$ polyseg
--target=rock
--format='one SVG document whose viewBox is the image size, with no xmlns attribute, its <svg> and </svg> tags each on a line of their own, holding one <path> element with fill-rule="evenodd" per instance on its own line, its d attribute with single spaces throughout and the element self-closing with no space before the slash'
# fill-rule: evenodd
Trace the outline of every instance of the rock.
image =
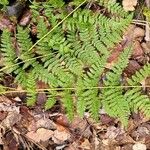
<svg viewBox="0 0 150 150">
<path fill-rule="evenodd" d="M 146 54 L 150 53 L 150 41 L 148 42 L 145 43 L 144 41 L 141 45 L 142 47 L 145 54 Z"/>
<path fill-rule="evenodd" d="M 134 59 L 137 57 L 144 55 L 144 54 L 143 50 L 139 41 L 135 41 L 134 44 L 132 56 L 133 60 Z"/>
<path fill-rule="evenodd" d="M 147 149 L 145 144 L 139 143 L 137 143 L 133 145 L 132 149 L 135 150 L 146 150 Z"/>
<path fill-rule="evenodd" d="M 135 74 L 136 70 L 137 72 L 141 67 L 138 62 L 134 60 L 130 60 L 127 67 L 126 66 L 125 72 L 127 75 L 129 77 L 134 74 Z"/>
<path fill-rule="evenodd" d="M 135 6 L 137 5 L 137 0 L 123 0 L 122 4 L 125 11 L 131 11 L 135 10 Z"/>
<path fill-rule="evenodd" d="M 145 35 L 145 30 L 139 27 L 137 27 L 134 25 L 130 25 L 127 30 L 124 34 L 124 38 L 125 36 L 128 41 L 132 41 L 139 38 L 143 38 Z"/>
</svg>

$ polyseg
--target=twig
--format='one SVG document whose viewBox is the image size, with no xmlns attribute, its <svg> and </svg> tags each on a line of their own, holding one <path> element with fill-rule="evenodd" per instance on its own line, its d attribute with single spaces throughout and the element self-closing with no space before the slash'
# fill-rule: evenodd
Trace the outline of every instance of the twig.
<svg viewBox="0 0 150 150">
<path fill-rule="evenodd" d="M 150 41 L 150 29 L 148 21 L 149 21 L 149 19 L 146 15 L 146 21 L 147 19 L 145 30 L 146 31 L 145 34 L 145 39 L 146 41 Z M 150 0 L 146 0 L 146 4 L 148 9 L 150 9 Z"/>
</svg>

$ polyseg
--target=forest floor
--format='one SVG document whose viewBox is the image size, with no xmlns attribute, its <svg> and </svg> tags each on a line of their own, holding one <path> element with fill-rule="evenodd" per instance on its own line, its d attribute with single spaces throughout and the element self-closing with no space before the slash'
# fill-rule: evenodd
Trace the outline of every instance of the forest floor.
<svg viewBox="0 0 150 150">
<path fill-rule="evenodd" d="M 37 98 L 37 105 L 33 107 L 27 107 L 23 101 L 25 98 L 24 94 L 15 94 L 0 95 L 0 150 L 16 150 L 20 149 L 25 150 L 25 149 L 46 150 L 146 150 L 150 149 L 150 120 L 143 117 L 143 115 L 139 113 L 130 115 L 129 124 L 127 128 L 123 128 L 118 120 L 113 118 L 109 116 L 102 110 L 100 112 L 100 120 L 97 124 L 91 119 L 88 113 L 85 113 L 85 117 L 82 119 L 76 116 L 71 123 L 69 121 L 60 105 L 55 105 L 51 110 L 45 111 L 40 107 L 45 99 L 45 94 L 43 93 L 39 94 Z M 150 60 L 150 42 L 144 38 L 150 36 L 146 27 L 146 23 L 144 24 L 137 20 L 145 20 L 142 14 L 142 7 L 147 5 L 143 2 L 142 4 L 135 4 L 135 15 L 133 23 L 124 34 L 124 39 L 130 39 L 134 44 L 134 51 L 127 67 L 124 72 L 127 76 L 131 76 L 133 74 L 143 66 L 146 62 Z M 4 27 L 8 27 L 10 29 L 14 28 L 14 23 L 10 20 L 8 16 L 1 16 L 0 21 L 0 30 L 3 30 Z M 23 13 L 18 22 L 18 19 L 16 24 L 24 25 L 29 24 L 31 15 L 30 11 L 27 8 Z M 115 46 L 115 48 L 109 60 L 108 67 L 112 65 L 111 64 L 118 56 L 119 50 L 120 52 L 121 43 Z M 13 84 L 13 80 L 11 76 L 6 76 L 4 82 L 6 86 Z M 143 82 L 143 85 L 150 85 L 150 77 Z M 134 5 L 130 6 L 124 6 L 125 9 L 134 9 Z M 44 86 L 42 82 L 39 82 L 39 86 Z M 150 94 L 150 89 L 146 89 L 148 92 Z M 130 1 L 126 1 L 126 5 L 127 3 Z M 18 89 L 19 92 L 19 86 Z"/>
</svg>

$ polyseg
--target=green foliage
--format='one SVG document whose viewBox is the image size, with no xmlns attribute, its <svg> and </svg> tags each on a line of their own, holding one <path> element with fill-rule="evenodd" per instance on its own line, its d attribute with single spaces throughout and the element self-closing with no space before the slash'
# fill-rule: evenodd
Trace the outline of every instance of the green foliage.
<svg viewBox="0 0 150 150">
<path fill-rule="evenodd" d="M 149 98 L 147 95 L 142 94 L 141 88 L 131 88 L 127 90 L 123 88 L 118 88 L 118 86 L 124 86 L 120 80 L 123 71 L 127 65 L 132 51 L 131 47 L 126 48 L 120 55 L 117 62 L 111 70 L 106 70 L 105 68 L 112 49 L 117 43 L 121 41 L 123 31 L 128 27 L 132 20 L 132 14 L 129 14 L 123 10 L 121 6 L 111 1 L 97 0 L 85 3 L 85 8 L 79 9 L 76 11 L 66 19 L 56 29 L 55 26 L 71 11 L 67 9 L 82 1 L 74 1 L 68 5 L 59 0 L 55 1 L 54 0 L 40 3 L 33 2 L 31 6 L 33 19 L 33 23 L 36 25 L 37 33 L 36 38 L 40 41 L 33 45 L 34 44 L 30 35 L 30 27 L 23 28 L 18 26 L 15 33 L 13 34 L 6 30 L 3 31 L 1 39 L 1 54 L 4 60 L 4 68 L 2 68 L 2 73 L 15 75 L 15 79 L 27 92 L 27 105 L 31 106 L 35 105 L 38 90 L 46 91 L 47 95 L 47 100 L 45 104 L 45 110 L 52 108 L 59 99 L 67 114 L 68 118 L 72 119 L 77 112 L 82 118 L 87 110 L 95 120 L 99 120 L 99 110 L 103 107 L 109 115 L 117 118 L 126 126 L 128 122 L 129 115 L 131 112 L 140 110 L 148 117 L 150 113 Z M 127 83 L 131 86 L 139 85 L 142 80 L 150 75 L 150 65 L 146 64 L 143 68 L 129 79 Z M 94 12 L 88 8 L 94 3 L 106 9 L 102 14 L 98 11 Z M 43 82 L 50 88 L 48 89 L 36 89 L 36 82 L 39 80 Z M 102 89 L 98 88 L 100 84 L 100 80 L 105 75 L 106 76 L 101 85 L 105 87 Z"/>
<path fill-rule="evenodd" d="M 32 72 L 28 73 L 27 78 L 27 83 L 26 81 L 27 89 L 26 87 L 27 91 L 27 105 L 30 106 L 34 106 L 36 102 L 36 84 L 34 76 L 34 74 L 35 73 Z"/>
<path fill-rule="evenodd" d="M 127 123 L 130 112 L 129 108 L 128 103 L 124 97 L 123 94 L 123 89 L 117 88 L 114 87 L 121 85 L 120 81 L 119 80 L 123 71 L 127 65 L 129 57 L 130 59 L 131 52 L 131 48 L 126 48 L 120 55 L 118 62 L 113 67 L 110 72 L 109 71 L 106 75 L 106 80 L 104 80 L 104 85 L 106 86 L 113 87 L 115 88 L 105 89 L 103 89 L 102 92 L 102 103 L 104 107 L 104 108 L 108 114 L 112 116 L 116 116 L 124 125 L 128 125 L 125 123 Z"/>
<path fill-rule="evenodd" d="M 7 0 L 0 0 L 0 4 L 4 6 L 5 6 L 9 4 L 9 1 Z"/>
<path fill-rule="evenodd" d="M 141 84 L 140 83 L 148 77 L 150 76 L 150 64 L 148 63 L 144 65 L 143 68 L 136 72 L 131 78 L 127 80 L 129 85 L 132 86 L 130 85 L 136 86 L 126 92 L 125 95 L 126 100 L 127 100 L 130 107 L 132 111 L 137 112 L 139 109 L 146 117 L 150 117 L 150 99 L 148 95 L 144 95 L 142 91 L 142 88 L 138 87 L 135 87 Z"/>
</svg>

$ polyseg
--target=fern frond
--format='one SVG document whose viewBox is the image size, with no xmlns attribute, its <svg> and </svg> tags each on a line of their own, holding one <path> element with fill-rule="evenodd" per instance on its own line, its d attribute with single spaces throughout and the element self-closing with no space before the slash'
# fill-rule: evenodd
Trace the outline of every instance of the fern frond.
<svg viewBox="0 0 150 150">
<path fill-rule="evenodd" d="M 4 30 L 2 34 L 2 39 L 1 37 L 2 44 L 1 42 L 1 47 L 0 51 L 1 50 L 4 61 L 4 65 L 6 66 L 10 66 L 9 68 L 5 70 L 6 73 L 10 73 L 16 70 L 17 68 L 18 70 L 18 65 L 14 65 L 16 66 L 13 65 L 18 62 L 15 61 L 16 57 L 15 50 L 12 40 L 10 32 L 8 30 Z"/>
<path fill-rule="evenodd" d="M 56 101 L 56 94 L 58 93 L 55 92 L 50 94 L 49 92 L 48 98 L 45 104 L 45 108 L 46 110 L 50 109 L 55 105 Z"/>
<path fill-rule="evenodd" d="M 61 65 L 62 61 L 60 57 L 59 59 L 61 53 L 64 53 L 64 49 L 66 49 L 67 51 L 68 46 L 67 48 L 68 44 L 65 48 L 65 42 L 64 44 L 60 35 L 62 33 L 59 33 L 55 35 L 52 38 L 49 36 L 50 39 L 48 40 L 44 40 L 41 42 L 39 44 L 37 52 L 39 54 L 46 55 L 44 54 L 50 53 L 51 55 L 44 57 L 42 60 L 44 64 L 44 68 L 45 68 L 49 71 L 47 72 L 52 72 L 53 75 L 56 76 L 59 81 L 58 81 L 60 84 L 60 86 L 64 86 L 65 82 L 67 86 L 72 80 L 73 82 L 73 77 L 69 72 L 65 71 L 64 67 Z M 38 38 L 42 38 L 40 37 L 44 36 L 45 32 L 46 30 L 47 32 L 47 28 L 45 24 L 43 19 L 41 17 L 41 19 L 38 24 Z M 53 50 L 54 48 L 58 48 L 60 54 L 58 55 L 53 54 Z M 44 31 L 40 28 L 45 29 L 45 31 Z M 42 48 L 42 52 L 41 50 Z M 56 37 L 57 36 L 59 37 Z"/>
<path fill-rule="evenodd" d="M 6 91 L 6 89 L 1 83 L 0 85 L 0 93 L 2 93 Z M 3 72 L 0 72 L 0 82 L 2 82 L 4 74 Z"/>
<path fill-rule="evenodd" d="M 112 88 L 110 89 L 103 89 L 102 92 L 102 103 L 106 112 L 111 116 L 116 117 L 118 117 L 123 124 L 126 125 L 127 125 L 128 119 L 128 115 L 129 117 L 130 112 L 128 104 L 126 100 L 123 96 L 123 91 L 120 89 L 116 88 Z M 127 65 L 128 64 L 128 60 L 131 54 L 131 48 L 126 48 L 121 54 L 119 58 L 119 59 L 115 65 L 112 69 L 112 71 L 108 72 L 106 75 L 106 79 L 104 82 L 105 86 L 115 86 L 120 84 L 119 79 L 121 76 L 122 72 Z"/>
<path fill-rule="evenodd" d="M 67 54 L 63 56 L 62 57 L 62 58 L 65 64 L 64 64 L 66 68 L 68 68 L 70 71 L 71 72 L 76 75 L 78 76 L 82 76 L 83 72 L 83 68 L 84 66 L 81 60 L 80 60 L 75 57 L 71 57 L 71 56 Z"/>
<path fill-rule="evenodd" d="M 117 17 L 126 17 L 128 13 L 123 10 L 125 9 L 121 9 L 123 8 L 118 4 L 120 3 L 117 3 L 111 0 L 98 0 L 99 4 L 102 6 L 103 6 L 108 9 L 108 12 L 112 13 L 110 14 L 115 14 L 119 16 Z"/>
<path fill-rule="evenodd" d="M 146 95 L 142 94 L 141 89 L 142 88 L 136 88 L 138 87 L 134 88 L 130 90 L 127 91 L 124 96 L 125 96 L 125 97 L 128 102 L 130 107 L 133 112 L 138 112 L 140 110 L 146 117 L 150 117 L 150 98 Z"/>
<path fill-rule="evenodd" d="M 149 76 L 150 76 L 150 63 L 148 63 L 144 65 L 143 68 L 138 71 L 136 71 L 136 73 L 129 79 L 127 81 L 129 85 L 137 85 L 138 84 Z"/>
<path fill-rule="evenodd" d="M 36 82 L 34 77 L 34 73 L 30 72 L 28 75 L 27 80 L 27 105 L 30 106 L 34 106 L 36 102 L 37 93 L 36 90 Z"/>
<path fill-rule="evenodd" d="M 6 30 L 3 32 L 2 37 L 1 52 L 4 59 L 4 65 L 7 70 L 2 72 L 15 74 L 15 79 L 27 92 L 27 98 L 28 96 L 27 105 L 33 106 L 36 102 L 36 81 L 41 80 L 54 90 L 48 91 L 48 98 L 44 108 L 49 109 L 55 105 L 58 94 L 62 98 L 62 102 L 70 119 L 72 119 L 76 112 L 83 117 L 85 111 L 88 111 L 94 119 L 99 120 L 99 108 L 104 107 L 108 114 L 118 118 L 125 126 L 132 106 L 135 110 L 142 110 L 144 114 L 148 114 L 149 110 L 146 104 L 148 104 L 148 97 L 139 94 L 139 91 L 129 91 L 124 94 L 124 88 L 122 91 L 118 88 L 111 89 L 111 88 L 101 90 L 94 87 L 98 87 L 100 78 L 105 71 L 105 67 L 112 48 L 121 40 L 124 29 L 130 24 L 132 15 L 125 12 L 118 4 L 111 1 L 100 0 L 92 1 L 88 0 L 84 3 L 88 6 L 91 4 L 98 5 L 104 7 L 106 11 L 101 14 L 99 10 L 95 12 L 87 7 L 81 8 L 76 11 L 69 12 L 68 8 L 74 6 L 75 1 L 69 6 L 62 1 L 64 0 L 51 0 L 53 1 L 39 2 L 33 2 L 32 8 L 33 22 L 36 26 L 37 32 L 35 44 L 34 45 L 28 28 L 17 27 L 16 36 L 11 34 Z M 119 79 L 124 69 L 127 65 L 129 57 L 131 53 L 129 49 L 126 49 L 120 56 L 117 63 L 115 65 L 106 75 L 106 80 L 103 82 L 105 86 L 116 86 L 121 85 Z M 149 74 L 149 64 L 144 70 L 137 73 L 131 80 L 132 85 L 138 82 Z M 12 40 L 15 40 L 17 47 L 17 52 L 15 51 L 15 47 Z M 141 100 L 143 97 L 147 102 L 141 105 Z M 128 80 L 128 81 L 130 85 L 130 80 Z M 57 90 L 59 88 L 63 90 Z"/>
<path fill-rule="evenodd" d="M 66 110 L 66 113 L 69 119 L 72 120 L 74 116 L 74 110 L 75 112 L 74 105 L 73 98 L 71 94 L 71 91 L 69 90 L 64 90 L 62 94 L 62 102 Z"/>
<path fill-rule="evenodd" d="M 81 118 L 82 117 L 84 116 L 84 112 L 85 112 L 87 104 L 86 106 L 86 100 L 82 95 L 85 89 L 84 90 L 85 87 L 83 81 L 84 81 L 82 77 L 79 76 L 77 79 L 76 86 L 76 95 L 77 99 L 76 106 L 77 112 Z"/>
<path fill-rule="evenodd" d="M 130 89 L 125 93 L 125 97 L 128 102 L 130 107 L 133 110 L 131 111 L 137 112 L 139 110 L 144 113 L 144 114 L 146 117 L 150 117 L 150 98 L 146 95 L 142 94 L 142 88 L 135 87 L 131 89 Z M 150 76 L 150 64 L 148 63 L 144 65 L 143 68 L 142 67 L 139 71 L 135 71 L 137 72 L 129 79 L 127 79 L 128 84 L 132 86 L 132 85 L 134 86 L 135 85 L 139 85 L 141 81 L 142 81 L 148 77 Z"/>
<path fill-rule="evenodd" d="M 106 57 L 109 57 L 104 55 L 105 56 L 101 57 L 101 60 L 99 60 L 94 64 L 91 67 L 89 72 L 83 78 L 83 82 L 80 77 L 77 83 L 77 94 L 78 98 L 77 107 L 77 112 L 82 116 L 84 111 L 86 107 L 88 111 L 89 111 L 91 115 L 94 119 L 98 120 L 99 116 L 99 110 L 101 106 L 101 103 L 99 97 L 99 90 L 97 89 L 90 89 L 90 87 L 94 87 L 98 86 L 99 78 L 103 72 L 104 71 L 104 67 L 106 63 Z"/>
<path fill-rule="evenodd" d="M 49 73 L 46 69 L 45 70 L 41 64 L 36 63 L 34 69 L 33 67 L 34 76 L 35 74 L 35 79 L 38 79 L 44 82 L 45 83 L 50 85 L 50 87 L 58 87 L 59 86 L 59 82 L 55 76 L 51 73 Z"/>
<path fill-rule="evenodd" d="M 25 69 L 30 66 L 30 65 L 35 63 L 36 61 L 36 59 L 31 59 L 34 58 L 34 55 L 31 50 L 30 52 L 29 50 L 33 44 L 32 44 L 29 32 L 29 29 L 28 28 L 24 29 L 23 28 L 18 26 L 17 30 L 18 30 L 17 36 L 17 40 L 19 48 L 19 52 L 20 54 L 19 59 L 23 60 L 21 61 L 26 61 L 24 64 L 23 67 L 23 69 Z M 27 61 L 25 60 L 29 60 Z"/>
</svg>

